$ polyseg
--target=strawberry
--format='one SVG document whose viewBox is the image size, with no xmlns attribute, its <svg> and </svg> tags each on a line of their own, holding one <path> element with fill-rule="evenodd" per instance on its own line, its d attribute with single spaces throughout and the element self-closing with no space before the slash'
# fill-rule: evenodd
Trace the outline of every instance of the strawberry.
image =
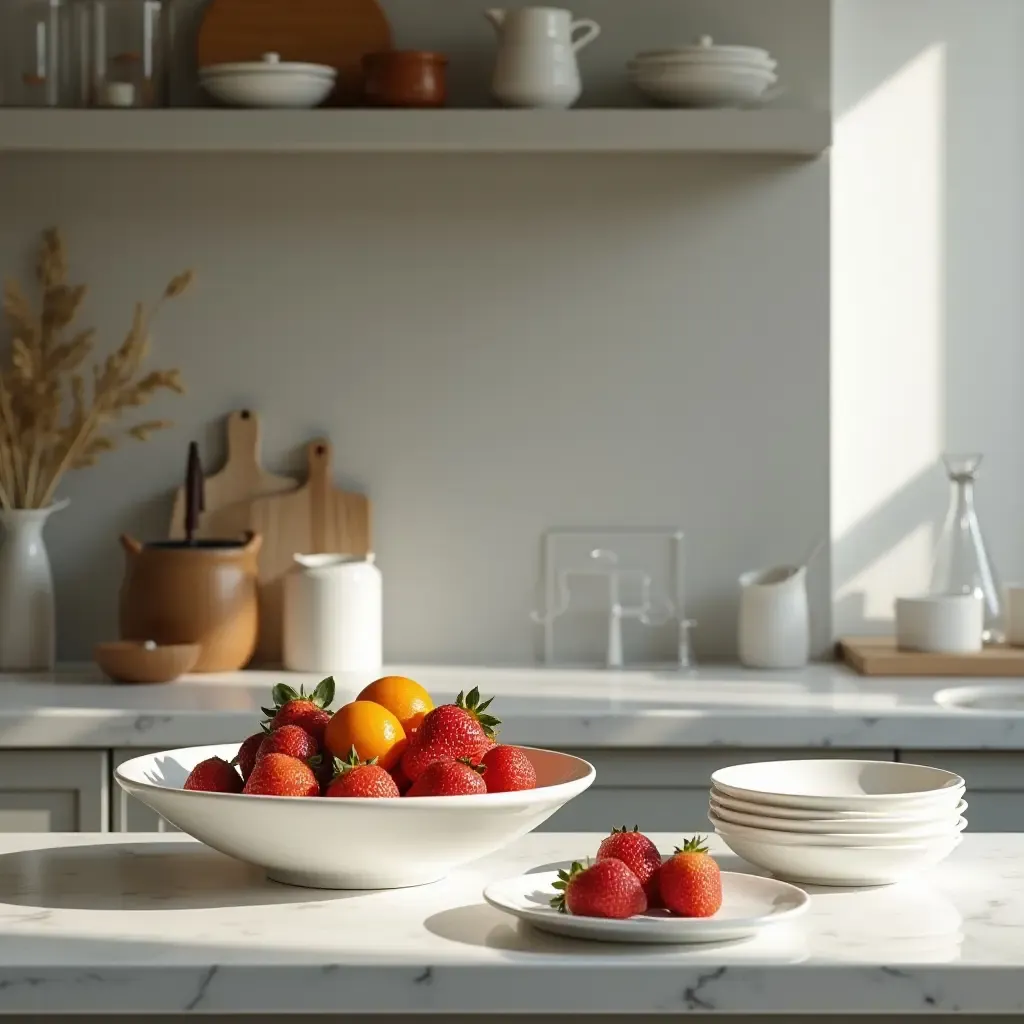
<svg viewBox="0 0 1024 1024">
<path fill-rule="evenodd" d="M 482 794 L 488 792 L 481 774 L 484 770 L 482 766 L 471 764 L 468 759 L 458 760 L 450 758 L 433 762 L 423 771 L 407 792 L 407 797 L 432 796 L 452 796 Z"/>
<path fill-rule="evenodd" d="M 243 783 L 237 771 L 229 763 L 218 757 L 212 757 L 197 764 L 188 775 L 183 788 L 187 790 L 223 793 L 238 793 L 242 791 Z"/>
<path fill-rule="evenodd" d="M 615 829 L 601 842 L 596 858 L 598 862 L 610 857 L 624 862 L 636 876 L 644 888 L 649 907 L 661 906 L 661 899 L 658 884 L 658 878 L 662 864 L 662 857 L 654 843 L 635 827 L 631 832 L 625 826 Z"/>
<path fill-rule="evenodd" d="M 624 919 L 643 913 L 647 910 L 647 902 L 641 882 L 625 863 L 609 856 L 585 868 L 578 862 L 574 862 L 568 871 L 560 870 L 553 887 L 560 892 L 549 901 L 558 911 L 579 916 Z"/>
<path fill-rule="evenodd" d="M 378 765 L 376 757 L 369 761 L 361 761 L 354 746 L 345 762 L 335 758 L 334 765 L 337 774 L 324 793 L 325 797 L 388 798 L 398 798 L 400 794 L 397 785 L 389 772 Z"/>
<path fill-rule="evenodd" d="M 260 795 L 301 797 L 320 796 L 320 786 L 311 768 L 302 761 L 282 753 L 269 753 L 259 760 L 245 785 L 243 792 L 247 794 Z"/>
<path fill-rule="evenodd" d="M 323 744 L 324 732 L 332 716 L 328 706 L 334 701 L 335 685 L 334 677 L 327 677 L 319 683 L 312 693 L 307 695 L 302 687 L 298 692 L 286 684 L 277 684 L 271 691 L 275 707 L 261 709 L 268 717 L 269 729 L 275 730 L 285 725 L 298 725 L 314 738 L 320 748 Z"/>
<path fill-rule="evenodd" d="M 454 704 L 440 705 L 427 714 L 403 756 L 402 767 L 407 777 L 415 782 L 430 764 L 443 758 L 461 759 L 468 758 L 475 762 L 492 746 L 499 721 L 485 712 L 493 698 L 481 703 L 479 689 L 475 687 L 467 694 L 459 693 Z"/>
<path fill-rule="evenodd" d="M 282 753 L 306 762 L 318 754 L 319 747 L 316 740 L 299 725 L 285 725 L 270 731 L 266 734 L 256 754 L 256 761 L 271 753 Z"/>
<path fill-rule="evenodd" d="M 257 759 L 258 752 L 263 741 L 267 735 L 266 728 L 261 732 L 251 735 L 241 745 L 236 756 L 231 763 L 239 767 L 243 780 L 248 780 Z"/>
<path fill-rule="evenodd" d="M 664 905 L 673 913 L 684 917 L 705 918 L 713 916 L 722 906 L 722 887 L 720 869 L 709 853 L 703 837 L 697 836 L 686 841 L 682 848 L 676 848 L 674 856 L 664 863 L 659 873 L 659 886 Z"/>
<path fill-rule="evenodd" d="M 508 792 L 535 789 L 537 784 L 536 773 L 531 761 L 524 751 L 517 747 L 504 745 L 496 745 L 487 750 L 482 756 L 482 763 L 486 770 L 484 779 L 488 793 Z"/>
</svg>

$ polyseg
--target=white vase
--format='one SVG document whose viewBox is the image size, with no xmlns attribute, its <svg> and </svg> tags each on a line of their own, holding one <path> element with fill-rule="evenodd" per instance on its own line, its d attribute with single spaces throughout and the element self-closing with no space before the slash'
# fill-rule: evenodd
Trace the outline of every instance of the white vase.
<svg viewBox="0 0 1024 1024">
<path fill-rule="evenodd" d="M 55 664 L 55 608 L 53 579 L 42 531 L 51 513 L 67 507 L 68 501 L 63 501 L 42 509 L 16 509 L 0 510 L 0 521 L 4 534 L 0 547 L 0 671 L 21 671 L 52 670 Z"/>
<path fill-rule="evenodd" d="M 778 567 L 744 574 L 740 579 L 739 652 L 741 664 L 750 668 L 784 669 L 802 667 L 808 663 L 810 651 L 810 629 L 805 567 Z"/>
</svg>

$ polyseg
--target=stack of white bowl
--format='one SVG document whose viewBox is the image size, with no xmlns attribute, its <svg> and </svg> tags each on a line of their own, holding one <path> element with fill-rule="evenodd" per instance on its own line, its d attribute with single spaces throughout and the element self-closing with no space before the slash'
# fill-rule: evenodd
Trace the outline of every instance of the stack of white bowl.
<svg viewBox="0 0 1024 1024">
<path fill-rule="evenodd" d="M 631 83 L 656 102 L 674 106 L 707 108 L 757 105 L 775 93 L 777 63 L 765 49 L 742 46 L 716 46 L 710 36 L 704 36 L 693 45 L 671 49 L 639 53 L 627 65 Z"/>
<path fill-rule="evenodd" d="M 889 884 L 938 864 L 959 844 L 966 821 L 965 781 L 959 776 L 937 768 L 903 763 L 824 759 L 743 764 L 719 770 L 712 775 L 709 819 L 725 843 L 741 858 L 783 879 L 813 884 L 844 886 Z"/>
</svg>

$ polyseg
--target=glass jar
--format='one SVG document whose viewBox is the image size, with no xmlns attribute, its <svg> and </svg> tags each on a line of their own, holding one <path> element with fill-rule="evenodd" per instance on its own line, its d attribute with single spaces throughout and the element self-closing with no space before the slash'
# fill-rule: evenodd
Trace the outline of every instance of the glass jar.
<svg viewBox="0 0 1024 1024">
<path fill-rule="evenodd" d="M 84 106 L 114 108 L 159 107 L 166 103 L 167 66 L 164 12 L 161 0 L 76 0 L 76 35 L 81 67 L 79 86 L 79 103 Z"/>
<path fill-rule="evenodd" d="M 2 65 L 0 69 L 0 102 L 6 106 L 35 107 L 74 106 L 74 85 L 71 64 L 71 26 L 67 0 L 5 0 L 0 6 L 0 48 L 2 52 Z"/>
</svg>

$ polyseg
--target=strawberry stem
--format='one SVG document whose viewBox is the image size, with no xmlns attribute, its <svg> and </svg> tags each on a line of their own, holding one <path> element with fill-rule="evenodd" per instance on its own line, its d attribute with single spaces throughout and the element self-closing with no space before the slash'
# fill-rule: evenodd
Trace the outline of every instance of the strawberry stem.
<svg viewBox="0 0 1024 1024">
<path fill-rule="evenodd" d="M 697 835 L 685 841 L 682 847 L 676 847 L 674 852 L 677 854 L 684 853 L 695 853 L 706 854 L 710 851 L 706 844 L 707 837 Z"/>
</svg>

